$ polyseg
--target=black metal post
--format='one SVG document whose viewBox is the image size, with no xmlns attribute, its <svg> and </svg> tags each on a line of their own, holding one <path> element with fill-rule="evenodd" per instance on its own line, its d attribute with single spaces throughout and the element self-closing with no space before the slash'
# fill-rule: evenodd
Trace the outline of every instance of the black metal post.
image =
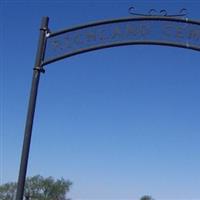
<svg viewBox="0 0 200 200">
<path fill-rule="evenodd" d="M 33 74 L 32 83 L 29 102 L 28 111 L 26 121 L 24 137 L 22 153 L 21 157 L 21 161 L 19 173 L 17 189 L 16 200 L 23 200 L 24 191 L 28 161 L 29 153 L 31 140 L 32 130 L 33 123 L 37 96 L 39 83 L 40 75 L 41 72 L 45 72 L 42 66 L 42 62 L 44 54 L 46 42 L 46 36 L 48 29 L 48 24 L 49 18 L 47 17 L 43 17 L 42 20 L 39 39 L 37 52 L 34 70 Z"/>
</svg>

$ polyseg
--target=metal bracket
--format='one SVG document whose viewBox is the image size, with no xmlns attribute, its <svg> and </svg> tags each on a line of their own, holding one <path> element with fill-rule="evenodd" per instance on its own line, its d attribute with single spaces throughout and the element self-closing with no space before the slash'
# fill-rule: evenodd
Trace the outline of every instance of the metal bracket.
<svg viewBox="0 0 200 200">
<path fill-rule="evenodd" d="M 32 69 L 38 71 L 40 71 L 38 72 L 45 73 L 45 69 L 44 68 L 36 67 Z"/>
</svg>

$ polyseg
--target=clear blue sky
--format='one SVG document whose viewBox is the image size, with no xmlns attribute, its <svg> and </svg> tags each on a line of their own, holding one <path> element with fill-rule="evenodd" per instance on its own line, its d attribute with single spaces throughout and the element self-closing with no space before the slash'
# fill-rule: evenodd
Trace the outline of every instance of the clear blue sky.
<svg viewBox="0 0 200 200">
<path fill-rule="evenodd" d="M 178 48 L 155 46 L 130 46 L 101 50 L 72 57 L 47 66 L 45 74 L 41 78 L 31 148 L 28 172 L 29 177 L 36 174 L 58 178 L 63 177 L 71 180 L 74 184 L 70 194 L 73 199 L 101 199 L 137 199 L 144 194 L 149 194 L 158 199 L 200 199 L 200 122 L 200 52 Z M 171 13 L 177 13 L 180 8 L 186 7 L 189 13 L 188 17 L 194 19 L 200 19 L 200 3 L 196 1 L 101 1 L 94 0 L 86 1 L 69 0 L 65 1 L 25 1 L 2 0 L 0 4 L 1 32 L 0 44 L 1 80 L 1 118 L 0 122 L 1 140 L 0 146 L 1 150 L 1 183 L 17 180 L 30 85 L 38 37 L 38 30 L 42 16 L 49 16 L 52 31 L 80 24 L 98 20 L 125 17 L 129 16 L 128 11 L 129 6 L 135 6 L 139 12 L 147 12 L 150 8 L 166 9 Z"/>
</svg>

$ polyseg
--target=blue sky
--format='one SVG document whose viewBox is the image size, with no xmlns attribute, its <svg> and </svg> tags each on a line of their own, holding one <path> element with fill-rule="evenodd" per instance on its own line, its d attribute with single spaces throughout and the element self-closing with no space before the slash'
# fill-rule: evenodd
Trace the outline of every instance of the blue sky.
<svg viewBox="0 0 200 200">
<path fill-rule="evenodd" d="M 200 165 L 200 122 L 200 95 L 199 91 L 200 83 L 200 53 L 191 50 L 168 47 L 150 46 L 131 46 L 100 50 L 72 57 L 46 66 L 46 73 L 41 78 L 33 132 L 28 172 L 29 177 L 36 174 L 58 178 L 63 177 L 70 180 L 74 183 L 70 196 L 75 199 L 137 199 L 144 194 L 149 194 L 158 199 L 200 199 L 200 175 L 199 171 Z M 38 37 L 38 31 L 42 16 L 50 16 L 49 28 L 53 31 L 89 22 L 129 16 L 128 11 L 129 6 L 135 6 L 139 12 L 146 12 L 153 7 L 158 10 L 165 9 L 174 14 L 181 8 L 187 8 L 191 19 L 200 19 L 199 13 L 200 3 L 195 1 L 94 1 L 28 1 L 1 1 L 0 5 L 1 25 L 1 47 L 0 52 L 1 60 L 1 144 L 1 183 L 17 180 L 30 85 Z"/>
</svg>

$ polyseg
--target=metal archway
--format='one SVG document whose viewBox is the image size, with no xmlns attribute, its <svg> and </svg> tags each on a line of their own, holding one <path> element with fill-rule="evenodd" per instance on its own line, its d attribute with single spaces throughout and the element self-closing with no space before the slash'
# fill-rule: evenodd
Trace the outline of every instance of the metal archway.
<svg viewBox="0 0 200 200">
<path fill-rule="evenodd" d="M 23 200 L 24 189 L 27 169 L 28 161 L 31 139 L 33 122 L 35 110 L 39 81 L 41 72 L 45 73 L 44 66 L 46 65 L 68 57 L 95 50 L 125 45 L 137 45 L 142 44 L 161 45 L 177 47 L 200 51 L 200 21 L 189 20 L 188 18 L 182 18 L 186 15 L 182 12 L 178 15 L 168 15 L 165 10 L 161 10 L 157 16 L 155 9 L 151 9 L 148 15 L 132 13 L 134 9 L 132 6 L 129 11 L 137 17 L 124 18 L 97 22 L 63 30 L 56 32 L 50 32 L 48 27 L 49 17 L 43 17 L 41 25 L 38 46 L 33 74 L 28 110 L 25 129 L 24 138 L 18 182 L 17 189 L 16 200 Z M 180 10 L 185 12 L 185 9 Z"/>
</svg>

